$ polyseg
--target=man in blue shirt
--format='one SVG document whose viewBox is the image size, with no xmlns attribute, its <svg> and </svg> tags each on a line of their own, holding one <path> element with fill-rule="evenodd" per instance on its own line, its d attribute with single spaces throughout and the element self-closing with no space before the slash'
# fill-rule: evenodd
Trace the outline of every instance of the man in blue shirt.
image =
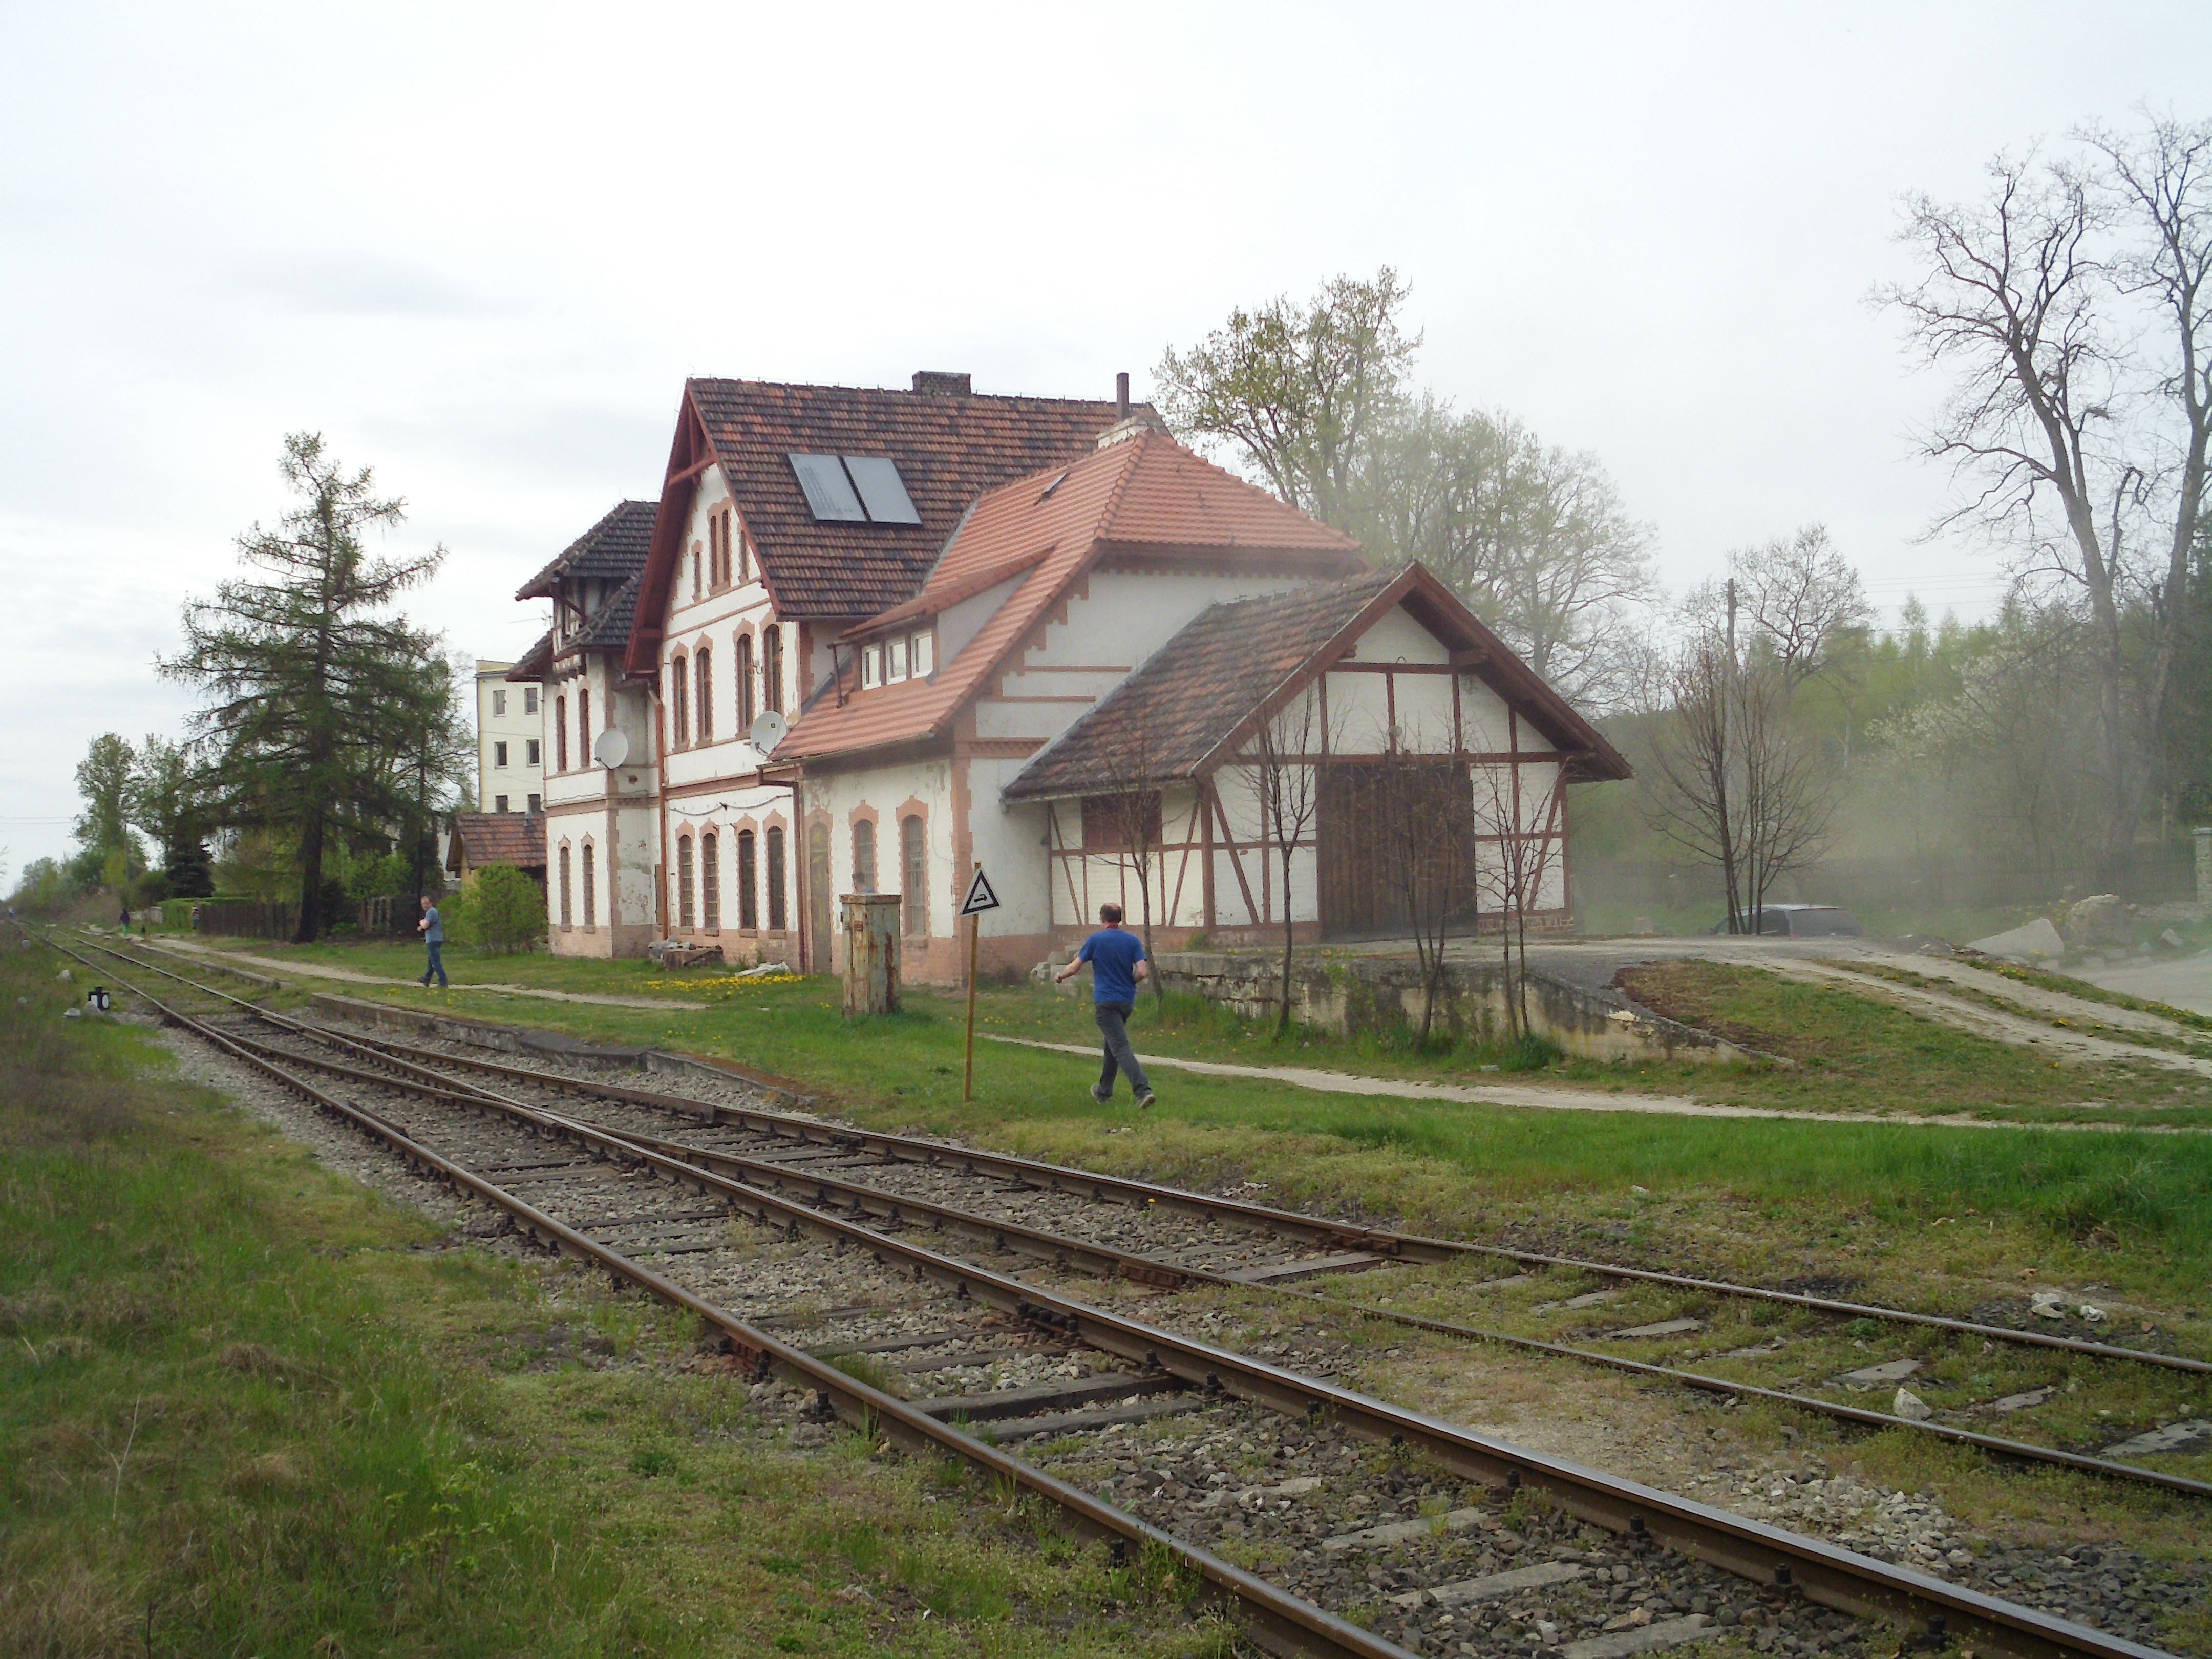
<svg viewBox="0 0 2212 1659">
<path fill-rule="evenodd" d="M 419 900 L 424 914 L 418 924 L 418 930 L 424 937 L 428 955 L 426 969 L 419 982 L 427 988 L 434 974 L 441 988 L 449 988 L 447 975 L 442 964 L 441 948 L 445 939 L 441 915 L 428 895 L 425 894 Z"/>
<path fill-rule="evenodd" d="M 1137 986 L 1150 972 L 1141 940 L 1123 928 L 1121 907 L 1109 902 L 1100 908 L 1101 929 L 1086 938 L 1076 957 L 1055 975 L 1056 982 L 1073 977 L 1086 962 L 1092 967 L 1095 1017 L 1103 1037 L 1104 1060 L 1100 1081 L 1091 1091 L 1094 1100 L 1103 1105 L 1111 1098 L 1117 1073 L 1126 1073 L 1139 1108 L 1150 1109 L 1156 1099 L 1127 1036 L 1126 1023 L 1133 1012 Z"/>
</svg>

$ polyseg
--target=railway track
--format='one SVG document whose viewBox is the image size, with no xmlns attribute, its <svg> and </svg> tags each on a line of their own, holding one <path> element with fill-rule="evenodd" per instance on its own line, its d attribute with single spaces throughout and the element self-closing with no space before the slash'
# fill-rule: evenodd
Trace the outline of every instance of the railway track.
<svg viewBox="0 0 2212 1659">
<path fill-rule="evenodd" d="M 704 1101 L 377 1037 L 346 1038 L 358 1054 L 495 1078 L 522 1097 L 549 1105 L 578 1093 L 594 1102 L 589 1121 L 742 1181 L 897 1224 L 903 1217 L 1062 1267 L 1167 1288 L 1198 1284 L 1254 1287 L 1437 1334 L 1517 1348 L 1726 1397 L 1771 1402 L 1864 1428 L 1906 1430 L 2019 1462 L 2037 1463 L 2210 1498 L 2212 1483 L 2094 1455 L 1562 1343 L 1529 1338 L 1340 1296 L 1321 1297 L 1288 1288 L 1297 1279 L 1408 1262 L 1449 1261 L 1477 1248 L 1413 1235 L 1350 1227 L 1292 1212 L 907 1137 L 859 1131 L 749 1103 Z M 1878 1314 L 1894 1322 L 2203 1375 L 2212 1364 L 2190 1358 L 1582 1260 L 1516 1253 L 1516 1260 L 1799 1304 L 1828 1313 Z M 142 964 L 209 995 L 222 994 L 153 964 Z M 681 1141 L 664 1137 L 672 1121 L 684 1126 Z"/>
<path fill-rule="evenodd" d="M 1881 1618 L 1928 1645 L 1956 1639 L 1982 1652 L 2148 1654 L 2126 1639 L 1461 1429 L 1259 1359 L 1100 1309 L 1023 1273 L 1107 1273 L 1159 1285 L 1270 1283 L 1352 1253 L 1315 1247 L 1443 1245 L 896 1137 L 860 1136 L 792 1114 L 702 1103 L 313 1027 L 173 975 L 225 1011 L 203 1018 L 135 990 L 163 1014 L 462 1188 L 536 1238 L 697 1312 L 722 1334 L 745 1374 L 806 1389 L 810 1410 L 878 1425 L 892 1438 L 981 1462 L 1060 1505 L 1081 1525 L 1171 1551 L 1275 1650 L 1310 1653 L 1559 1650 L 1575 1659 L 1659 1644 L 1627 1632 L 1693 1636 L 1706 1609 Z M 1285 1540 L 1273 1584 L 1129 1512 L 1146 1500 L 1188 1495 L 1146 1434 L 1169 1418 L 1197 1457 L 1231 1449 L 1205 1475 L 1230 1536 Z M 1020 1200 L 1109 1208 L 1115 1186 L 1132 1229 L 1158 1229 L 1164 1194 L 1183 1244 L 1175 1254 L 1064 1232 L 973 1205 L 982 1165 Z M 1648 1622 L 1571 1639 L 1626 1588 L 1658 1581 L 1666 1615 Z M 998 1437 L 1048 1447 L 1048 1459 L 1019 1461 L 957 1427 L 988 1424 Z M 951 1189 L 933 1195 L 883 1184 L 884 1165 Z M 1120 1508 L 1040 1467 L 1046 1461 L 1117 1493 Z M 1385 1555 L 1393 1565 L 1371 1566 L 1347 1594 L 1345 1564 Z M 1403 1647 L 1322 1608 L 1332 1603 L 1403 1639 Z M 933 1391 L 905 1402 L 860 1377 Z M 1487 1621 L 1485 1610 L 1528 1606 L 1531 1620 Z M 1824 1646 L 1852 1640 L 1842 1625 L 1819 1632 Z M 564 1109 L 579 1092 L 594 1102 L 588 1116 Z"/>
</svg>

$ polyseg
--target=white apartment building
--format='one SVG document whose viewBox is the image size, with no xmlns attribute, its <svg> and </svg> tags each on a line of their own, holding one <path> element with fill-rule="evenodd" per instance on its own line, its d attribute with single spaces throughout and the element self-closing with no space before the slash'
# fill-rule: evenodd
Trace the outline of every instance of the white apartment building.
<svg viewBox="0 0 2212 1659">
<path fill-rule="evenodd" d="M 477 786 L 478 809 L 485 812 L 535 813 L 543 810 L 544 769 L 542 750 L 544 732 L 538 685 L 511 684 L 506 678 L 514 663 L 478 659 L 475 669 L 478 762 Z"/>
</svg>

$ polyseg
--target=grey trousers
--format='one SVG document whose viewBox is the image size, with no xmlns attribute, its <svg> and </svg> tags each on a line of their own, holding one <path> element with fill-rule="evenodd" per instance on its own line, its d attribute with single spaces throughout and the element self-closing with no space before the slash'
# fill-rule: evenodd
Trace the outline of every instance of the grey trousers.
<svg viewBox="0 0 2212 1659">
<path fill-rule="evenodd" d="M 1133 1003 L 1101 1001 L 1095 1004 L 1095 1018 L 1103 1037 L 1103 1066 L 1096 1092 L 1102 1097 L 1112 1094 L 1118 1072 L 1127 1075 L 1133 1095 L 1140 1097 L 1149 1091 L 1149 1082 L 1129 1042 L 1125 1024 L 1133 1011 Z"/>
</svg>

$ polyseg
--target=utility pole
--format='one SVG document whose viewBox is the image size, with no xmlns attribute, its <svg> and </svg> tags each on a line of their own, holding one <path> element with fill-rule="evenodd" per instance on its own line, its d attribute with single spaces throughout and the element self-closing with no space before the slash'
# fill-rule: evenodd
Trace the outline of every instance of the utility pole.
<svg viewBox="0 0 2212 1659">
<path fill-rule="evenodd" d="M 1728 933 L 1733 935 L 1742 930 L 1735 863 L 1734 827 L 1729 821 L 1730 803 L 1729 796 L 1728 715 L 1736 690 L 1738 667 L 1736 644 L 1737 584 L 1732 576 L 1725 580 L 1726 626 L 1725 635 L 1726 661 L 1724 681 L 1717 713 L 1717 794 L 1721 807 L 1723 843 L 1727 863 L 1724 877 L 1725 899 L 1729 908 Z"/>
</svg>

